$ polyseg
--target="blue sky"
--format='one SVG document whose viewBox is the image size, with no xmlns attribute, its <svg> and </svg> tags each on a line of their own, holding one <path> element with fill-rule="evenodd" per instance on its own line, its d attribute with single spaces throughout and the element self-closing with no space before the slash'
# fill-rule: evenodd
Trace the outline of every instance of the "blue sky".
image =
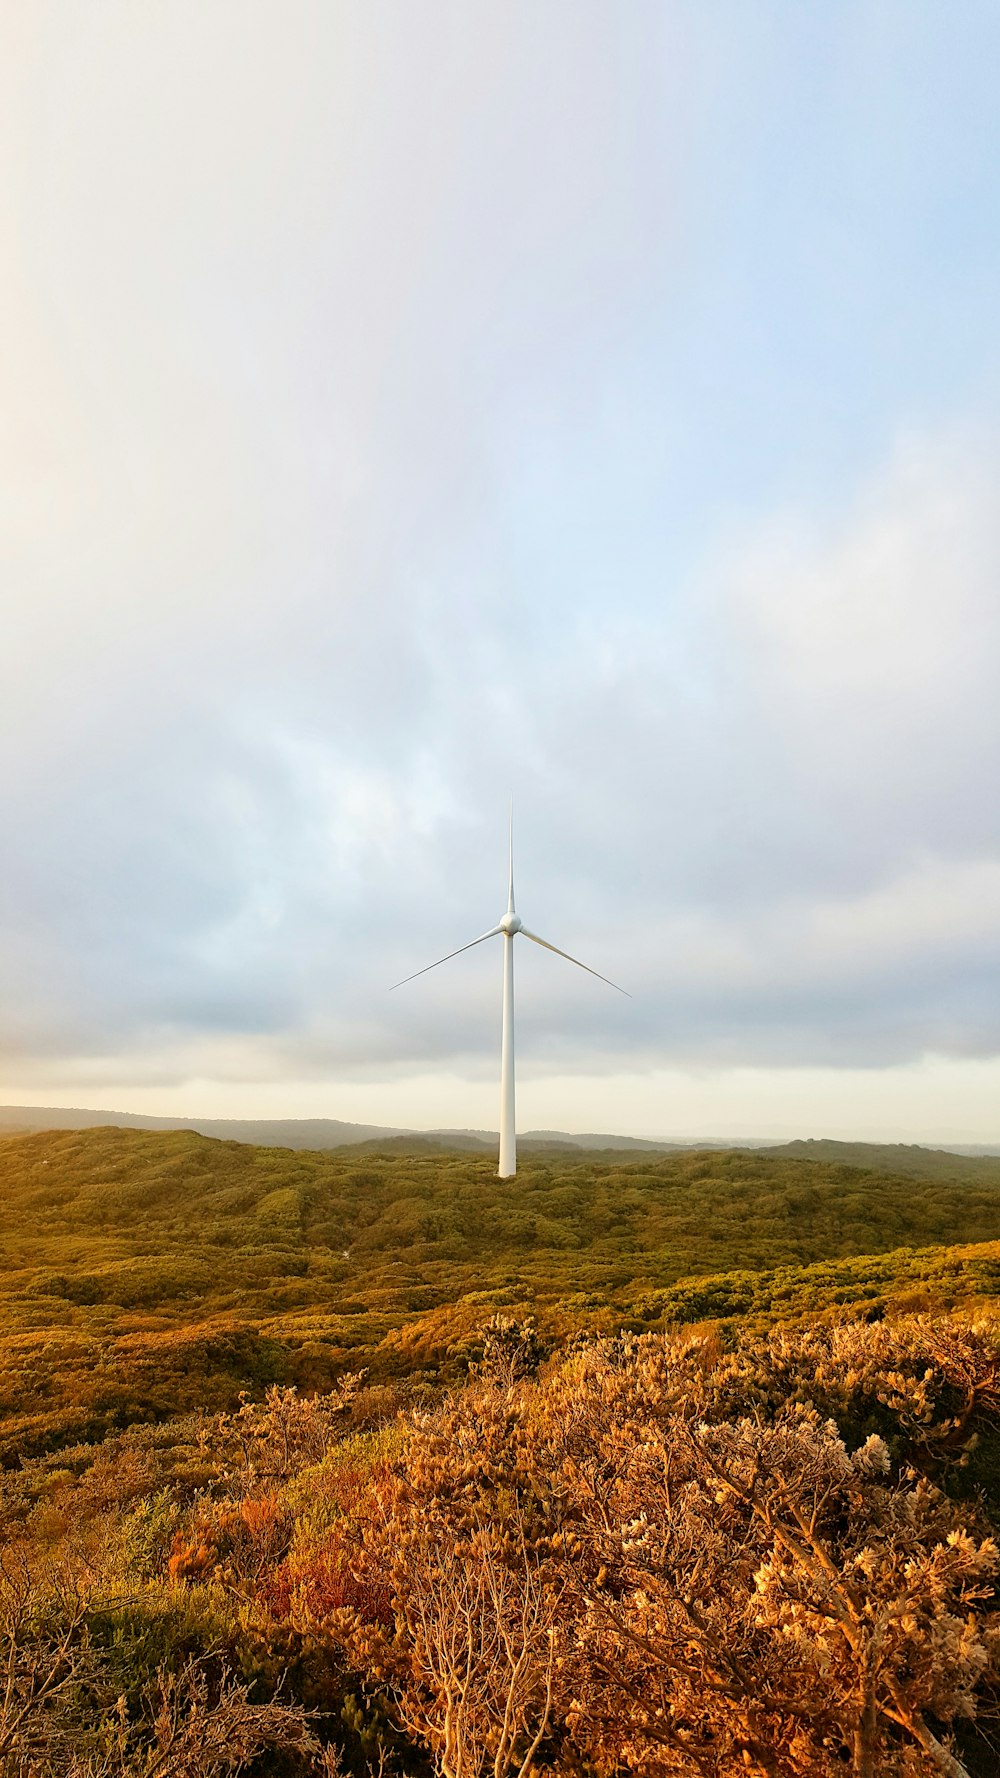
<svg viewBox="0 0 1000 1778">
<path fill-rule="evenodd" d="M 503 904 L 506 800 L 515 795 L 519 892 L 527 922 L 633 990 L 627 1002 L 537 951 L 518 958 L 520 1123 L 665 1135 L 806 1133 L 1000 1141 L 1000 613 L 997 11 L 985 5 L 845 5 L 179 4 L 153 10 L 103 0 L 73 13 L 41 3 L 0 23 L 0 617 L 0 816 L 8 856 L 0 887 L 0 1098 L 222 1115 L 326 1115 L 428 1125 L 494 1123 L 500 958 L 487 946 L 390 998 L 387 984 L 485 928 Z"/>
</svg>

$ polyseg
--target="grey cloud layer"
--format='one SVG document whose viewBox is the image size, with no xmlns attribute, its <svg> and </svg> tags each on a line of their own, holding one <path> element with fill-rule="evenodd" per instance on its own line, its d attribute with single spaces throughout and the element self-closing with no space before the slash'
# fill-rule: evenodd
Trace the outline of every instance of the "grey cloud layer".
<svg viewBox="0 0 1000 1778">
<path fill-rule="evenodd" d="M 749 574 L 725 565 L 690 606 L 706 632 L 679 664 L 655 615 L 608 626 L 605 651 L 570 626 L 561 651 L 527 651 L 485 610 L 475 656 L 438 613 L 434 662 L 426 661 L 419 615 L 399 606 L 393 646 L 411 687 L 403 708 L 369 681 L 362 703 L 350 685 L 352 664 L 371 644 L 363 630 L 330 684 L 330 711 L 320 720 L 273 695 L 255 710 L 223 684 L 184 707 L 184 657 L 171 661 L 179 707 L 121 719 L 111 700 L 96 762 L 86 755 L 4 801 L 13 867 L 2 888 L 8 1042 L 51 1056 L 66 1039 L 83 1053 L 178 1047 L 211 1033 L 265 1040 L 270 1064 L 303 1074 L 456 1058 L 466 1069 L 493 1052 L 496 958 L 488 946 L 389 999 L 387 984 L 490 923 L 503 904 L 504 801 L 511 783 L 517 796 L 519 898 L 533 926 L 633 988 L 631 1003 L 526 946 L 519 956 L 525 1056 L 540 1068 L 663 1060 L 890 1062 L 924 1052 L 988 1054 L 1000 1049 L 1000 825 L 991 791 L 1000 763 L 1000 722 L 989 691 L 997 653 L 992 505 L 961 459 L 927 450 L 919 476 L 892 470 L 847 534 L 774 550 L 771 567 L 748 545 Z M 858 559 L 878 555 L 878 581 L 860 599 Z M 926 536 L 935 495 L 953 538 Z M 961 584 L 950 581 L 951 543 L 965 551 Z M 727 651 L 753 663 L 742 684 Z"/>
<path fill-rule="evenodd" d="M 567 59 L 566 11 L 548 10 L 532 67 L 519 55 L 528 15 L 496 8 L 482 37 L 454 14 L 444 57 L 398 12 L 388 40 L 365 28 L 361 9 L 306 9 L 311 37 L 294 45 L 263 8 L 256 49 L 179 8 L 150 24 L 148 41 L 75 29 L 38 52 L 35 87 L 19 100 L 22 227 L 14 246 L 22 346 L 5 542 L 4 762 L 0 786 L 0 1048 L 9 1080 L 80 1068 L 92 1079 L 379 1076 L 443 1061 L 472 1074 L 493 1066 L 497 958 L 487 946 L 390 998 L 387 984 L 483 929 L 503 906 L 506 794 L 516 793 L 519 901 L 531 926 L 634 990 L 631 1003 L 525 945 L 518 954 L 524 1064 L 539 1070 L 647 1068 L 660 1062 L 865 1063 L 1000 1052 L 1000 599 L 999 441 L 979 414 L 901 427 L 822 500 L 791 491 L 748 512 L 720 490 L 675 546 L 656 503 L 680 504 L 674 423 L 653 426 L 634 355 L 670 324 L 672 278 L 687 276 L 692 201 L 681 172 L 705 125 L 664 120 L 670 82 L 644 68 L 642 32 L 608 33 L 596 9 Z"/>
</svg>

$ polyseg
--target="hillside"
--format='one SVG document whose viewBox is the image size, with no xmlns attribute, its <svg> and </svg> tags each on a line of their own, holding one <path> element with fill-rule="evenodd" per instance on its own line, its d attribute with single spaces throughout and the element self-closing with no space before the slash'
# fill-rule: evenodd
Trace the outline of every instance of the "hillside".
<svg viewBox="0 0 1000 1778">
<path fill-rule="evenodd" d="M 395 1129 L 328 1118 L 302 1119 L 211 1119 L 158 1117 L 144 1114 L 80 1108 L 9 1105 L 0 1107 L 0 1134 L 56 1130 L 79 1130 L 110 1127 L 157 1132 L 193 1130 L 216 1139 L 304 1149 L 336 1148 L 377 1137 L 391 1137 L 406 1133 Z"/>
<path fill-rule="evenodd" d="M 189 1130 L 220 1140 L 296 1149 L 323 1150 L 374 1142 L 408 1139 L 445 1150 L 494 1153 L 498 1142 L 497 1132 L 457 1129 L 417 1131 L 324 1118 L 282 1119 L 239 1119 L 166 1117 L 86 1108 L 0 1105 L 0 1136 L 50 1130 L 78 1130 L 110 1127 L 158 1132 Z M 589 1149 L 637 1150 L 659 1152 L 697 1145 L 673 1143 L 595 1133 L 576 1134 L 554 1131 L 531 1131 L 520 1134 L 519 1141 L 524 1150 L 548 1150 L 553 1146 Z"/>
<path fill-rule="evenodd" d="M 880 1168 L 824 1152 L 581 1150 L 554 1144 L 500 1182 L 491 1153 L 447 1152 L 411 1135 L 318 1152 L 220 1142 L 196 1133 L 97 1128 L 7 1136 L 0 1144 L 2 1364 L 0 1368 L 0 1613 L 9 1655 L 0 1749 L 19 1748 L 17 1773 L 102 1778 L 206 1771 L 206 1744 L 256 1778 L 382 1772 L 427 1778 L 437 1705 L 424 1677 L 428 1635 L 446 1654 L 472 1637 L 475 1682 L 496 1641 L 492 1617 L 538 1632 L 559 1676 L 544 1768 L 558 1774 L 620 1770 L 622 1748 L 639 1749 L 629 1770 L 656 1772 L 680 1671 L 668 1647 L 676 1579 L 709 1589 L 739 1650 L 754 1711 L 767 1686 L 775 1742 L 791 1710 L 816 1774 L 844 1770 L 843 1701 L 858 1675 L 845 1664 L 834 1696 L 827 1667 L 791 1672 L 783 1621 L 762 1622 L 759 1579 L 776 1544 L 818 1515 L 825 1568 L 801 1564 L 788 1583 L 838 1649 L 829 1572 L 848 1574 L 860 1626 L 907 1588 L 910 1627 L 893 1673 L 918 1702 L 927 1658 L 965 1685 L 965 1644 L 992 1633 L 993 1541 L 1000 1508 L 1000 1161 L 888 1149 Z M 974 1668 L 981 1701 L 946 1692 L 932 1719 L 970 1778 L 996 1771 L 993 1746 L 969 1716 L 991 1708 L 1000 1662 Z M 746 1770 L 741 1713 L 720 1668 L 698 1771 Z M 684 1650 L 696 1633 L 696 1698 L 712 1625 L 684 1614 Z M 504 1717 L 503 1689 L 483 1706 L 486 1726 Z"/>
<path fill-rule="evenodd" d="M 258 1145 L 315 1150 L 341 1148 L 363 1142 L 383 1142 L 405 1137 L 443 1150 L 494 1152 L 498 1141 L 496 1132 L 477 1130 L 413 1131 L 328 1118 L 286 1119 L 240 1119 L 161 1117 L 143 1114 L 81 1108 L 0 1105 L 0 1135 L 29 1133 L 45 1130 L 77 1130 L 110 1127 L 158 1132 L 189 1130 L 217 1139 Z M 521 1133 L 520 1142 L 525 1149 L 547 1149 L 554 1145 L 588 1149 L 630 1149 L 658 1152 L 688 1145 L 609 1135 L 541 1131 Z"/>
<path fill-rule="evenodd" d="M 99 1130 L 11 1136 L 0 1145 L 3 1365 L 0 1400 L 7 1457 L 137 1420 L 158 1419 L 193 1405 L 222 1405 L 272 1379 L 325 1388 L 345 1366 L 388 1377 L 438 1364 L 500 1305 L 530 1309 L 555 1330 L 806 1311 L 825 1302 L 882 1301 L 927 1289 L 940 1301 L 995 1294 L 1000 1234 L 1000 1162 L 950 1157 L 952 1176 L 920 1178 L 817 1160 L 739 1151 L 528 1157 L 514 1182 L 497 1180 L 492 1158 L 431 1152 L 289 1151 L 214 1141 L 197 1134 Z"/>
<path fill-rule="evenodd" d="M 823 1162 L 836 1165 L 921 1178 L 958 1178 L 987 1180 L 996 1177 L 1000 1159 L 995 1151 L 973 1149 L 933 1149 L 913 1144 L 892 1144 L 852 1143 L 829 1139 L 805 1139 L 767 1147 L 762 1152 L 777 1159 L 801 1160 L 808 1163 Z"/>
<path fill-rule="evenodd" d="M 474 1129 L 409 1130 L 326 1118 L 278 1119 L 234 1119 L 160 1116 L 83 1108 L 0 1105 L 0 1137 L 46 1130 L 77 1130 L 110 1127 L 160 1132 L 188 1130 L 223 1141 L 304 1150 L 325 1150 L 359 1145 L 414 1144 L 425 1149 L 492 1154 L 497 1149 L 497 1132 Z M 812 1138 L 777 1144 L 757 1138 L 688 1140 L 658 1140 L 605 1133 L 534 1130 L 518 1133 L 519 1151 L 526 1154 L 562 1149 L 596 1151 L 663 1153 L 699 1150 L 756 1150 L 782 1157 L 830 1161 L 897 1173 L 948 1171 L 951 1156 L 1000 1158 L 1000 1145 L 954 1144 L 936 1150 L 916 1145 L 864 1143 Z"/>
</svg>

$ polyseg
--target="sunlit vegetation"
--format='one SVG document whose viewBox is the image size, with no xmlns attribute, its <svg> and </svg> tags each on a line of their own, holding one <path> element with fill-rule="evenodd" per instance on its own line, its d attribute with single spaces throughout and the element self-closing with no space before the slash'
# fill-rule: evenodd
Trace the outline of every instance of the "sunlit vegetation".
<svg viewBox="0 0 1000 1778">
<path fill-rule="evenodd" d="M 526 1160 L 514 1182 L 498 1182 L 491 1161 L 465 1155 L 310 1153 L 221 1143 L 189 1133 L 150 1134 L 109 1129 L 15 1137 L 1 1143 L 4 1362 L 0 1382 L 0 1455 L 38 1451 L 137 1421 L 156 1421 L 194 1407 L 220 1408 L 274 1381 L 327 1389 L 344 1369 L 363 1366 L 380 1379 L 434 1367 L 496 1307 L 532 1311 L 560 1338 L 581 1325 L 606 1331 L 617 1326 L 805 1312 L 830 1302 L 886 1301 L 913 1291 L 946 1303 L 994 1293 L 1000 1258 L 988 1244 L 1000 1237 L 1000 1163 L 940 1156 L 935 1174 L 919 1179 L 739 1151 Z"/>
<path fill-rule="evenodd" d="M 185 1134 L 101 1130 L 11 1137 L 0 1144 L 4 1221 L 0 1619 L 8 1661 L 0 1721 L 0 1773 L 30 1778 L 191 1778 L 241 1770 L 261 1778 L 339 1772 L 506 1778 L 755 1773 L 784 1778 L 995 1773 L 992 1724 L 1000 1694 L 1000 1623 L 994 1594 L 1000 1498 L 1000 1162 L 918 1154 L 900 1173 L 821 1157 L 734 1152 L 535 1155 L 506 1183 L 478 1155 L 262 1150 Z"/>
</svg>

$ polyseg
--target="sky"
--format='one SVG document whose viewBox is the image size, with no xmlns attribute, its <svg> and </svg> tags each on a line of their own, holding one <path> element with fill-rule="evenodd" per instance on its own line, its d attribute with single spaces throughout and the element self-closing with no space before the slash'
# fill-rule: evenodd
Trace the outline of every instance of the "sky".
<svg viewBox="0 0 1000 1778">
<path fill-rule="evenodd" d="M 501 946 L 494 940 L 391 994 L 391 984 L 494 924 L 506 904 L 507 803 L 513 795 L 518 906 L 527 926 L 628 988 L 631 998 L 517 940 L 519 1125 L 664 1137 L 804 1135 L 1000 1143 L 1000 86 L 1000 14 L 994 4 L 880 0 L 805 8 L 796 0 L 476 0 L 99 0 L 7 2 L 0 22 L 0 1100 L 203 1116 L 327 1116 L 395 1125 L 496 1128 Z"/>
</svg>

